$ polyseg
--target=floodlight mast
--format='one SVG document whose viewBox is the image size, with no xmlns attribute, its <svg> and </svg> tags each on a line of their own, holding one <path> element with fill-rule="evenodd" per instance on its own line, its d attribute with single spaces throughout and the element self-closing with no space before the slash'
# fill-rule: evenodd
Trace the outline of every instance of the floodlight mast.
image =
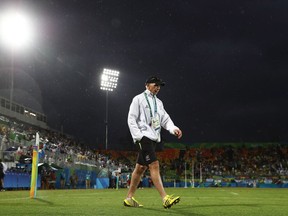
<svg viewBox="0 0 288 216">
<path fill-rule="evenodd" d="M 11 10 L 1 11 L 0 22 L 0 44 L 9 49 L 11 53 L 11 74 L 10 97 L 10 110 L 12 110 L 13 99 L 14 89 L 14 53 L 17 51 L 23 50 L 31 45 L 35 35 L 34 28 L 31 18 L 23 12 L 19 10 L 9 9 Z"/>
<path fill-rule="evenodd" d="M 108 150 L 108 93 L 113 91 L 113 90 L 117 88 L 117 84 L 119 75 L 119 71 L 108 69 L 104 68 L 102 73 L 101 80 L 101 84 L 100 89 L 106 91 L 106 106 L 105 125 L 105 149 Z"/>
</svg>

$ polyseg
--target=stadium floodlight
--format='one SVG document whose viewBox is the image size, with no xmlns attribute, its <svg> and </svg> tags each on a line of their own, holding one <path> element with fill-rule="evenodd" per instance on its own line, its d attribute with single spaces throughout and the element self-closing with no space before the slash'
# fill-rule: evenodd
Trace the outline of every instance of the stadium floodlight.
<svg viewBox="0 0 288 216">
<path fill-rule="evenodd" d="M 33 25 L 32 20 L 28 15 L 23 12 L 19 10 L 8 10 L 3 12 L 1 10 L 0 23 L 0 37 L 2 45 L 9 48 L 13 50 L 17 50 L 26 48 L 33 42 L 34 38 L 34 29 Z"/>
<path fill-rule="evenodd" d="M 102 90 L 109 91 L 114 91 L 112 90 L 116 89 L 118 80 L 119 72 L 119 71 L 112 70 L 108 69 L 104 69 L 102 74 L 101 81 L 101 85 L 100 89 Z"/>
<path fill-rule="evenodd" d="M 106 110 L 105 127 L 106 131 L 105 136 L 105 148 L 107 151 L 108 147 L 108 92 L 112 92 L 113 90 L 117 88 L 117 84 L 119 75 L 119 71 L 108 69 L 104 68 L 103 71 L 101 78 L 101 84 L 100 89 L 106 91 Z"/>
<path fill-rule="evenodd" d="M 34 40 L 34 26 L 30 17 L 25 13 L 18 9 L 6 9 L 6 11 L 0 11 L 0 42 L 2 46 L 8 48 L 11 53 L 11 76 L 10 99 L 10 109 L 12 110 L 13 95 L 14 89 L 14 52 L 17 51 L 23 50 L 30 46 Z"/>
</svg>

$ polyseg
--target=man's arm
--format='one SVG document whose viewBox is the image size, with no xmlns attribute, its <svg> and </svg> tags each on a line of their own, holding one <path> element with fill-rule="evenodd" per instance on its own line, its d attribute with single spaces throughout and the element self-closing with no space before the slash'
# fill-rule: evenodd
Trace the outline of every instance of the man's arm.
<svg viewBox="0 0 288 216">
<path fill-rule="evenodd" d="M 130 106 L 128 116 L 128 120 L 127 120 L 130 131 L 131 134 L 134 141 L 139 141 L 142 139 L 143 135 L 141 131 L 138 127 L 137 123 L 137 119 L 138 119 L 140 114 L 139 103 L 137 97 L 134 97 Z"/>
</svg>

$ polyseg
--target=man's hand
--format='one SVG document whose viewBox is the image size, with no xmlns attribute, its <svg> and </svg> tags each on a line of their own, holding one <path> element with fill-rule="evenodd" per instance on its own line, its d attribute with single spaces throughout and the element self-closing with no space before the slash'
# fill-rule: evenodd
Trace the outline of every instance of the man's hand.
<svg viewBox="0 0 288 216">
<path fill-rule="evenodd" d="M 174 135 L 177 136 L 177 137 L 179 140 L 182 136 L 182 131 L 179 129 L 175 129 L 174 131 Z"/>
</svg>

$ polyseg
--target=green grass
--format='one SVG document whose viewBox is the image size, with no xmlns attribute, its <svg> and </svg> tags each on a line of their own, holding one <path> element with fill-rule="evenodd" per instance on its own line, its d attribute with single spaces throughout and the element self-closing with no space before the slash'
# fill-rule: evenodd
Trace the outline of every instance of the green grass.
<svg viewBox="0 0 288 216">
<path fill-rule="evenodd" d="M 169 209 L 163 209 L 160 197 L 155 189 L 145 189 L 137 191 L 135 198 L 143 204 L 144 208 L 129 208 L 123 206 L 123 201 L 128 189 L 111 190 L 113 189 L 101 190 L 38 190 L 36 199 L 29 199 L 29 191 L 10 191 L 0 192 L 0 216 L 28 215 L 43 216 L 47 215 L 52 216 L 67 215 L 115 215 L 138 216 L 143 215 L 148 216 L 175 215 L 224 216 L 232 215 L 237 216 L 275 216 L 288 215 L 288 189 L 264 189 L 242 188 L 175 188 L 166 188 L 167 194 L 175 194 L 181 196 L 181 202 Z"/>
</svg>

